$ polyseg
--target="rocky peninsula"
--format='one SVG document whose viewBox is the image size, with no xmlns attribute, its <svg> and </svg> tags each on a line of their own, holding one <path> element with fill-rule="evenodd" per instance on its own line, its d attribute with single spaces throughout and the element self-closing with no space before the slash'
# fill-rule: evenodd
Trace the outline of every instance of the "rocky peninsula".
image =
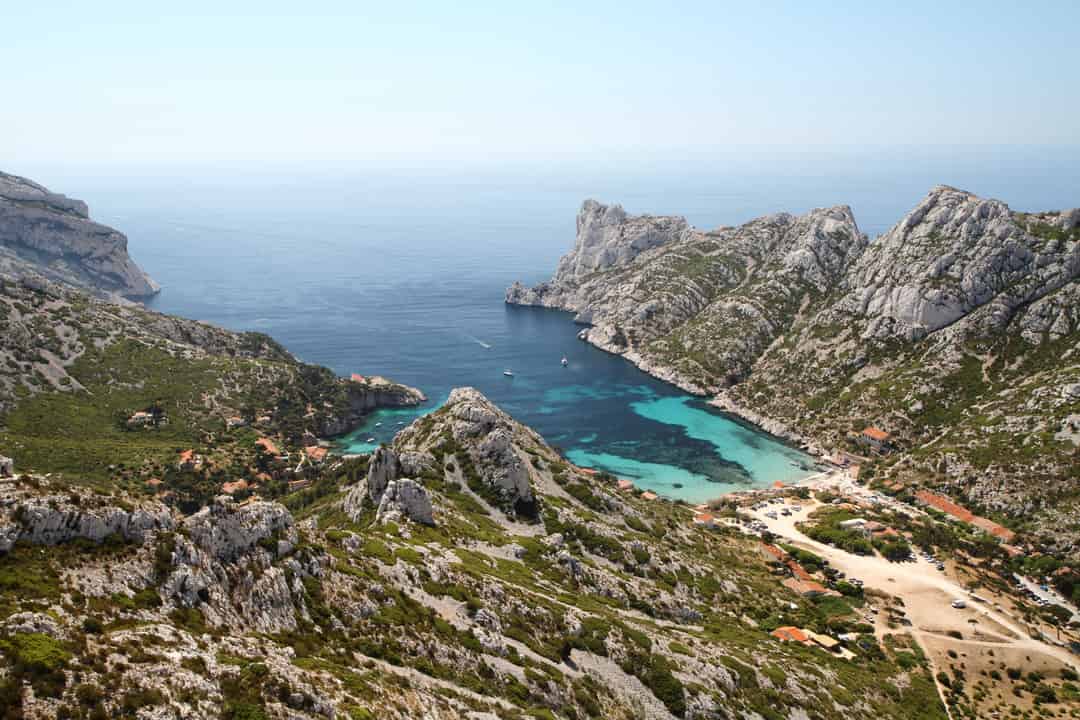
<svg viewBox="0 0 1080 720">
<path fill-rule="evenodd" d="M 691 227 L 683 218 L 628 214 L 620 207 L 585 201 L 578 215 L 576 245 L 560 262 L 552 279 L 529 289 L 517 282 L 506 291 L 506 302 L 574 311 L 582 340 L 624 357 L 653 374 L 784 437 L 805 442 L 820 450 L 861 450 L 853 438 L 870 424 L 889 434 L 894 453 L 880 463 L 880 471 L 895 482 L 932 482 L 972 503 L 1050 523 L 1061 517 L 1046 492 L 1059 499 L 1080 494 L 1071 459 L 1076 449 L 1068 429 L 1080 412 L 1071 390 L 1080 379 L 1075 357 L 1080 341 L 1080 210 L 1026 213 L 952 187 L 938 186 L 887 232 L 872 241 L 860 231 L 850 208 L 842 205 L 797 215 L 782 213 L 708 231 Z M 1034 475 L 1047 479 L 1036 486 L 1022 479 Z"/>
</svg>

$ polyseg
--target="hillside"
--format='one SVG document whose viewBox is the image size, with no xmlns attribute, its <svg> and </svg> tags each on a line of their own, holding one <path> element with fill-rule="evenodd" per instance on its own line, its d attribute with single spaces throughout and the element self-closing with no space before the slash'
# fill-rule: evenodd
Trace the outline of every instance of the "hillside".
<svg viewBox="0 0 1080 720">
<path fill-rule="evenodd" d="M 285 452 L 296 451 L 352 429 L 372 408 L 417 405 L 426 399 L 420 391 L 379 378 L 342 379 L 324 367 L 300 362 L 270 337 L 256 333 L 235 333 L 207 324 L 152 312 L 137 306 L 94 299 L 61 285 L 0 281 L 0 454 L 14 458 L 18 466 L 63 475 L 66 481 L 92 485 L 110 491 L 118 487 L 142 489 L 144 482 L 177 472 L 178 453 L 190 449 L 208 461 L 177 494 L 176 502 L 204 504 L 222 482 L 259 474 L 243 464 L 234 449 L 243 445 L 247 463 L 255 463 L 253 441 L 261 435 L 271 438 Z"/>
<path fill-rule="evenodd" d="M 0 628 L 0 650 L 9 664 L 0 689 L 11 717 L 99 717 L 113 713 L 137 717 L 310 718 L 704 718 L 945 718 L 926 659 L 902 627 L 879 641 L 859 608 L 888 599 L 833 594 L 809 600 L 787 589 L 762 557 L 759 542 L 735 530 L 694 526 L 690 509 L 617 489 L 613 479 L 581 472 L 472 388 L 455 390 L 444 407 L 416 421 L 370 458 L 333 462 L 315 483 L 276 502 L 219 500 L 185 516 L 144 495 L 97 495 L 36 475 L 0 482 Z M 847 656 L 769 635 L 784 625 L 849 637 Z"/>
<path fill-rule="evenodd" d="M 681 218 L 635 217 L 589 200 L 579 215 L 577 245 L 560 263 L 553 280 L 530 289 L 517 284 L 507 290 L 507 302 L 561 308 L 577 313 L 582 338 L 694 393 L 715 396 L 716 403 L 781 435 L 830 453 L 835 448 L 865 453 L 849 436 L 872 424 L 889 433 L 896 453 L 875 463 L 878 479 L 937 486 L 987 511 L 1011 514 L 1013 523 L 1037 531 L 1067 523 L 1066 543 L 1080 539 L 1074 504 L 1080 490 L 1075 429 L 1080 418 L 1080 366 L 1077 362 L 1080 255 L 1080 210 L 1026 214 L 953 188 L 940 185 L 888 232 L 871 242 L 860 232 L 848 207 L 814 210 L 802 216 L 780 214 L 706 232 L 689 227 Z"/>
<path fill-rule="evenodd" d="M 66 284 L 103 297 L 137 299 L 155 295 L 159 290 L 158 285 L 134 263 L 128 253 L 126 237 L 120 232 L 90 220 L 86 203 L 55 193 L 29 179 L 0 172 L 0 277 L 45 279 Z"/>
</svg>

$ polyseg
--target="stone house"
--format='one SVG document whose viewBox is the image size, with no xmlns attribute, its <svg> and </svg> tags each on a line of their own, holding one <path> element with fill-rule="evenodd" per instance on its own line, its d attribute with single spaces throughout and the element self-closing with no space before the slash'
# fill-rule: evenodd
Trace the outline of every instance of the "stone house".
<svg viewBox="0 0 1080 720">
<path fill-rule="evenodd" d="M 890 434 L 874 426 L 869 426 L 862 431 L 858 437 L 857 441 L 863 446 L 878 452 L 886 453 L 889 449 Z"/>
</svg>

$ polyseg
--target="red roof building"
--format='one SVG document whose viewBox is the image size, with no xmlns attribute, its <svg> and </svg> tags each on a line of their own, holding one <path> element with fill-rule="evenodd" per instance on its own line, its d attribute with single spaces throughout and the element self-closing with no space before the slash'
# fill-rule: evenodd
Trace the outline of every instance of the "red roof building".
<svg viewBox="0 0 1080 720">
<path fill-rule="evenodd" d="M 795 578 L 805 581 L 812 581 L 813 577 L 796 561 L 793 559 L 789 559 L 785 564 L 792 573 Z"/>
<path fill-rule="evenodd" d="M 976 515 L 969 510 L 953 502 L 945 497 L 926 490 L 920 490 L 915 493 L 916 498 L 921 502 L 929 506 L 937 509 L 957 519 L 975 526 L 981 529 L 985 532 L 1006 542 L 1011 542 L 1015 537 L 1015 532 L 991 520 Z"/>
<path fill-rule="evenodd" d="M 715 523 L 715 518 L 711 513 L 700 512 L 695 514 L 692 522 L 696 525 L 703 525 L 711 528 Z"/>
<path fill-rule="evenodd" d="M 246 480 L 242 479 L 234 481 L 222 483 L 221 492 L 225 494 L 232 495 L 238 491 L 247 490 L 249 486 Z"/>
<path fill-rule="evenodd" d="M 800 595 L 808 597 L 823 595 L 840 595 L 835 591 L 829 590 L 816 581 L 810 580 L 801 580 L 793 577 L 785 579 L 782 583 L 784 586 Z"/>
<path fill-rule="evenodd" d="M 311 461 L 315 463 L 322 463 L 325 459 L 328 453 L 328 449 L 320 446 L 310 446 L 305 448 L 305 453 L 309 459 Z"/>
<path fill-rule="evenodd" d="M 862 431 L 862 435 L 868 439 L 878 443 L 882 443 L 887 442 L 890 437 L 890 434 L 876 427 L 871 426 L 866 428 Z"/>
<path fill-rule="evenodd" d="M 275 456 L 280 455 L 280 450 L 273 441 L 268 438 L 260 438 L 255 441 L 255 445 L 262 448 L 266 453 Z"/>
<path fill-rule="evenodd" d="M 810 638 L 799 628 L 791 626 L 778 627 L 774 630 L 770 634 L 783 642 L 796 642 L 808 645 L 812 644 Z"/>
</svg>

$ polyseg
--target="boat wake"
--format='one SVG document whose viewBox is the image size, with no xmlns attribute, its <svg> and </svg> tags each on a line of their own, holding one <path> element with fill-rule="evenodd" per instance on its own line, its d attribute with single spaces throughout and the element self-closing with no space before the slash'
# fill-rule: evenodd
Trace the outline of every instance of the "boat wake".
<svg viewBox="0 0 1080 720">
<path fill-rule="evenodd" d="M 475 337 L 470 335 L 466 335 L 466 338 L 478 344 L 486 349 L 489 349 L 493 346 Z"/>
</svg>

